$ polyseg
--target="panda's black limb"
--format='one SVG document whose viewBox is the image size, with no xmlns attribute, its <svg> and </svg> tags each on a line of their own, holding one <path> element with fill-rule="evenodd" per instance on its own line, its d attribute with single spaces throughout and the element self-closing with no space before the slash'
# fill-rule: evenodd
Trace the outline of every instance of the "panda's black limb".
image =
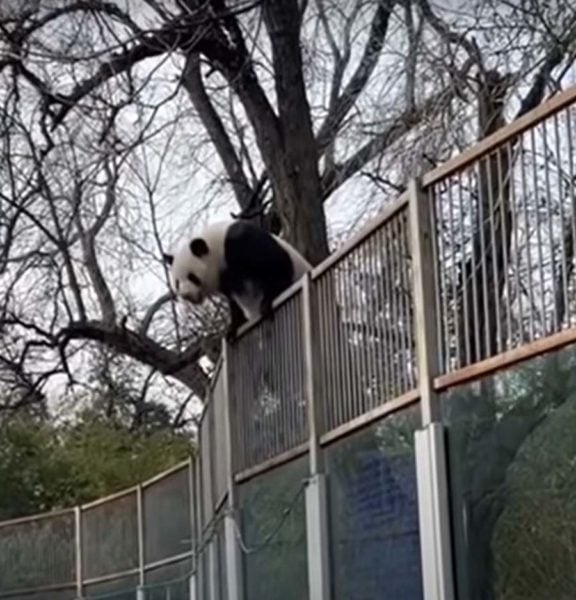
<svg viewBox="0 0 576 600">
<path fill-rule="evenodd" d="M 268 298 L 264 298 L 261 303 L 260 308 L 260 315 L 263 320 L 267 320 L 273 322 L 274 318 L 273 299 Z"/>
<path fill-rule="evenodd" d="M 229 300 L 230 309 L 230 313 L 231 321 L 228 329 L 226 335 L 226 340 L 230 343 L 232 343 L 236 337 L 237 331 L 246 321 L 244 314 L 236 302 Z"/>
</svg>

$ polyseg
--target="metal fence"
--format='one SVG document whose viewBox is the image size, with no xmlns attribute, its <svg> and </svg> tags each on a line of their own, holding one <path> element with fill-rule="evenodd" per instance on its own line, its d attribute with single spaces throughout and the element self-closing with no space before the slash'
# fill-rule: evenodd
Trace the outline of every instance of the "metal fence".
<svg viewBox="0 0 576 600">
<path fill-rule="evenodd" d="M 409 598 L 453 598 L 453 579 L 443 429 L 438 392 L 557 346 L 576 341 L 576 287 L 574 279 L 576 223 L 575 159 L 576 91 L 570 89 L 409 186 L 409 191 L 391 203 L 377 219 L 277 300 L 274 321 L 246 325 L 233 345 L 226 344 L 200 423 L 198 456 L 158 478 L 116 496 L 69 511 L 0 524 L 0 598 L 70 598 L 112 594 L 122 598 L 189 599 L 192 589 L 201 600 L 268 598 L 356 598 L 371 598 L 385 589 L 394 598 L 409 588 Z M 379 569 L 385 553 L 387 570 Z"/>
<path fill-rule="evenodd" d="M 193 529 L 192 524 L 192 462 L 189 461 L 135 488 L 74 509 L 0 523 L 0 597 L 17 599 L 40 598 L 75 598 L 115 594 L 119 598 L 136 598 L 136 587 L 146 590 L 148 585 L 161 580 L 169 581 L 174 570 L 182 565 L 188 578 L 192 568 Z M 146 598 L 160 598 L 157 586 L 150 585 Z"/>
</svg>

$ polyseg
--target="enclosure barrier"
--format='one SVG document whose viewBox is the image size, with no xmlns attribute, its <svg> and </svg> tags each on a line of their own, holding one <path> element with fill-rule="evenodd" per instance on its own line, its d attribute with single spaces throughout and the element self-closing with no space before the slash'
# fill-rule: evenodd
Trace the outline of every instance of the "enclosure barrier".
<svg viewBox="0 0 576 600">
<path fill-rule="evenodd" d="M 29 599 L 89 598 L 239 600 L 410 598 L 443 599 L 513 597 L 574 597 L 576 584 L 566 573 L 576 552 L 563 546 L 552 527 L 525 526 L 532 513 L 554 520 L 576 491 L 557 451 L 548 460 L 547 437 L 570 448 L 570 418 L 576 419 L 575 289 L 576 207 L 574 144 L 576 88 L 562 93 L 410 185 L 407 192 L 387 206 L 380 216 L 275 302 L 275 320 L 246 325 L 233 345 L 225 344 L 198 431 L 198 456 L 138 487 L 75 509 L 0 524 L 0 598 Z M 568 519 L 561 526 L 576 535 Z M 548 560 L 558 547 L 562 557 Z"/>
</svg>

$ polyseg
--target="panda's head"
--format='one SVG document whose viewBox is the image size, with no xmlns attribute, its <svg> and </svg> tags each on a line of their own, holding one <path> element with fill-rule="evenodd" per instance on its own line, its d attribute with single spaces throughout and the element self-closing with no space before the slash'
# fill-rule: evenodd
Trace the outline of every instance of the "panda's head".
<svg viewBox="0 0 576 600">
<path fill-rule="evenodd" d="M 178 250 L 175 255 L 163 254 L 164 261 L 170 268 L 173 290 L 177 296 L 198 305 L 209 295 L 214 292 L 218 284 L 217 276 L 218 270 L 213 252 L 204 238 L 200 237 L 193 239 Z"/>
</svg>

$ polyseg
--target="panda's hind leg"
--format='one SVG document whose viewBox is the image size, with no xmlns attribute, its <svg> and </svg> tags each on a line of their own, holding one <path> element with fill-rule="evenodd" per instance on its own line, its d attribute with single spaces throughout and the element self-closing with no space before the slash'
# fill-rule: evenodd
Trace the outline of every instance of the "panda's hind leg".
<svg viewBox="0 0 576 600">
<path fill-rule="evenodd" d="M 231 321 L 226 334 L 226 339 L 229 343 L 233 342 L 236 336 L 238 330 L 246 321 L 245 315 L 239 306 L 236 302 L 230 299 L 229 301 L 230 311 L 230 315 Z"/>
<path fill-rule="evenodd" d="M 267 320 L 273 323 L 274 319 L 274 314 L 273 303 L 274 297 L 270 297 L 265 295 L 261 302 L 260 309 L 260 315 L 263 320 Z"/>
</svg>

